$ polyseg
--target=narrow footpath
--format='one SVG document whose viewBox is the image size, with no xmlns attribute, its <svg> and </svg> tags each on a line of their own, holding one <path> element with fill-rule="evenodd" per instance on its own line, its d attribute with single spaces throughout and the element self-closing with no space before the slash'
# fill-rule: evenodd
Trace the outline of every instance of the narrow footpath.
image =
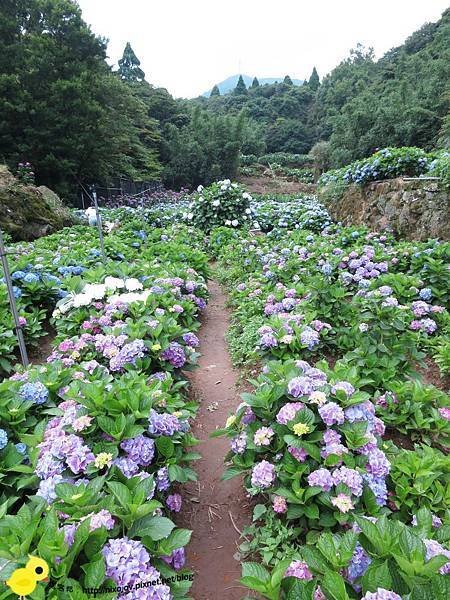
<svg viewBox="0 0 450 600">
<path fill-rule="evenodd" d="M 197 600 L 240 600 L 249 591 L 238 583 L 241 572 L 240 564 L 234 557 L 238 550 L 239 530 L 251 522 L 252 510 L 239 476 L 225 482 L 220 480 L 224 469 L 223 459 L 229 448 L 229 438 L 208 438 L 214 430 L 223 426 L 229 413 L 235 410 L 240 401 L 237 385 L 238 373 L 233 369 L 224 336 L 229 325 L 229 315 L 225 306 L 226 296 L 217 282 L 208 281 L 210 296 L 208 305 L 204 313 L 199 334 L 201 355 L 198 368 L 189 375 L 193 394 L 201 405 L 192 431 L 200 441 L 196 449 L 203 457 L 193 465 L 198 474 L 198 481 L 183 485 L 184 504 L 177 525 L 193 530 L 192 538 L 187 547 L 187 567 L 194 571 L 194 581 L 190 596 Z"/>
</svg>

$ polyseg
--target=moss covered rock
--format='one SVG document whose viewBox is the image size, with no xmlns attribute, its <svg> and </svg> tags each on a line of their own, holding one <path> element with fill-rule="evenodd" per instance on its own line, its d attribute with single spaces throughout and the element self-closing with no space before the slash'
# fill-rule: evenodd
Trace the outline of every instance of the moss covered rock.
<svg viewBox="0 0 450 600">
<path fill-rule="evenodd" d="M 62 202 L 56 194 L 44 186 L 38 187 L 30 185 L 24 185 L 17 180 L 4 165 L 0 165 L 0 228 L 5 232 L 9 233 L 14 241 L 25 240 L 31 240 L 54 232 L 66 226 L 73 224 L 74 218 L 68 208 L 64 206 Z"/>
</svg>

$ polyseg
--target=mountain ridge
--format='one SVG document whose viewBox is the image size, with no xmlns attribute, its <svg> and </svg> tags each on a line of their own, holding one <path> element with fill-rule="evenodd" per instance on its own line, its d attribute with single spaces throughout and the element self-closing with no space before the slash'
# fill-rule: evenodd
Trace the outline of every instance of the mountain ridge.
<svg viewBox="0 0 450 600">
<path fill-rule="evenodd" d="M 240 74 L 236 74 L 231 76 L 216 84 L 219 89 L 221 94 L 227 94 L 235 88 L 239 78 Z M 278 77 L 264 77 L 258 78 L 260 85 L 271 84 L 277 82 L 281 83 L 285 76 Z M 247 87 L 250 86 L 255 76 L 251 76 L 242 74 L 243 79 Z M 305 81 L 298 79 L 293 79 L 291 78 L 294 85 L 301 86 Z M 205 97 L 209 97 L 212 88 L 202 93 L 201 96 Z"/>
</svg>

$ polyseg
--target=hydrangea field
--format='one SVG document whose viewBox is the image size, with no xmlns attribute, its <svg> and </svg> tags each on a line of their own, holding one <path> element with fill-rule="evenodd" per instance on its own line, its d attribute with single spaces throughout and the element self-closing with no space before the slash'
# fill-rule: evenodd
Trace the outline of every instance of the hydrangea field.
<svg viewBox="0 0 450 600">
<path fill-rule="evenodd" d="M 183 485 L 196 480 L 195 464 L 202 452 L 191 429 L 199 406 L 187 382 L 201 351 L 198 335 L 208 300 L 208 279 L 217 278 L 228 292 L 232 318 L 227 344 L 234 363 L 250 381 L 249 390 L 211 437 L 230 438 L 222 478 L 241 477 L 254 514 L 240 541 L 242 597 L 293 600 L 444 600 L 450 597 L 450 465 L 449 461 L 450 401 L 445 389 L 450 373 L 450 243 L 441 241 L 413 242 L 332 222 L 327 210 L 312 196 L 254 198 L 239 185 L 226 180 L 188 194 L 102 209 L 106 260 L 100 254 L 97 228 L 85 222 L 31 243 L 8 244 L 8 257 L 22 329 L 33 364 L 26 368 L 19 365 L 16 339 L 5 286 L 0 284 L 0 600 L 18 597 L 6 582 L 31 554 L 47 561 L 51 574 L 27 598 L 59 600 L 97 597 L 165 600 L 189 597 L 194 575 L 184 553 L 192 532 L 176 524 L 184 501 Z"/>
</svg>

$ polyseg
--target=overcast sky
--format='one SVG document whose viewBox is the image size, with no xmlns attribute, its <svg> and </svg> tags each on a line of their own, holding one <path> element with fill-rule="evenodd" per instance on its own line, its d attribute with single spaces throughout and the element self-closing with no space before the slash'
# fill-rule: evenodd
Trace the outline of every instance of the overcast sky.
<svg viewBox="0 0 450 600">
<path fill-rule="evenodd" d="M 315 64 L 321 77 L 339 63 L 358 42 L 374 48 L 377 56 L 400 44 L 426 21 L 436 21 L 449 4 L 449 0 L 226 0 L 78 0 L 85 20 L 91 25 L 94 32 L 109 39 L 108 52 L 110 64 L 115 64 L 122 54 L 125 43 L 130 42 L 150 83 L 167 88 L 175 97 L 193 97 L 199 95 L 230 75 L 241 73 L 261 77 L 282 77 L 287 74 L 298 79 L 308 78 Z"/>
</svg>

